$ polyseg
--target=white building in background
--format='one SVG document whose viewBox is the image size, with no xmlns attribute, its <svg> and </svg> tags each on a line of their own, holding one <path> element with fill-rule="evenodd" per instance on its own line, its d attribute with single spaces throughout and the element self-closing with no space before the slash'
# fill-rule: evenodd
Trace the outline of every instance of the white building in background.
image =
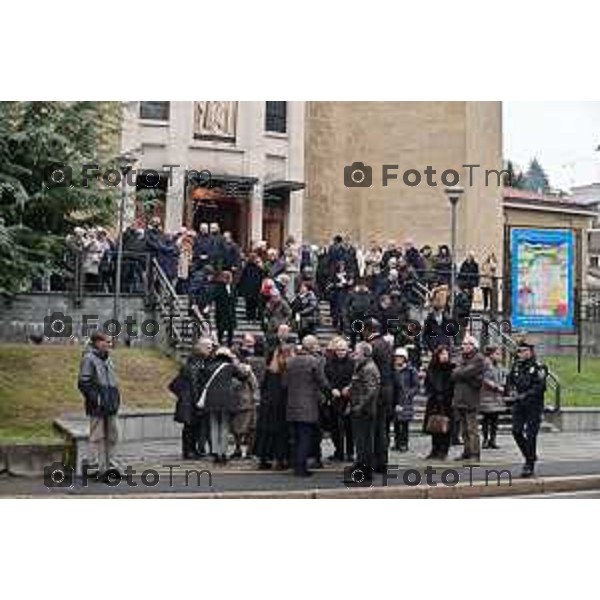
<svg viewBox="0 0 600 600">
<path fill-rule="evenodd" d="M 172 102 L 143 101 L 128 103 L 124 109 L 121 147 L 123 151 L 135 151 L 140 157 L 136 167 L 137 190 L 147 186 L 141 173 L 148 168 L 162 173 L 158 184 L 153 176 L 146 178 L 161 190 L 160 199 L 154 211 L 163 218 L 166 231 L 173 231 L 182 226 L 195 227 L 201 222 L 219 222 L 223 230 L 230 230 L 242 246 L 264 238 L 279 248 L 287 235 L 302 238 L 304 189 L 304 136 L 305 102 L 176 101 Z M 185 177 L 187 171 L 198 171 L 199 177 Z M 207 175 L 199 172 L 210 171 L 210 185 Z"/>
<path fill-rule="evenodd" d="M 600 274 L 600 183 L 592 183 L 592 184 L 577 186 L 571 189 L 572 195 L 571 199 L 575 202 L 585 205 L 596 211 L 596 222 L 593 228 L 588 231 L 588 241 L 589 265 L 594 271 L 597 278 Z"/>
</svg>

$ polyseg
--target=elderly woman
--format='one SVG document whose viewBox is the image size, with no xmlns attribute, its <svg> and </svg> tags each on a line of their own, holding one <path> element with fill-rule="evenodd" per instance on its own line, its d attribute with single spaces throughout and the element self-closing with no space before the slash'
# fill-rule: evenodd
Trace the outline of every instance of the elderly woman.
<svg viewBox="0 0 600 600">
<path fill-rule="evenodd" d="M 506 410 L 506 405 L 503 397 L 506 374 L 501 365 L 502 354 L 500 349 L 495 346 L 488 346 L 485 350 L 485 357 L 486 357 L 481 398 L 480 411 L 482 415 L 482 433 L 483 437 L 482 448 L 487 449 L 499 449 L 496 443 L 499 415 Z"/>
<path fill-rule="evenodd" d="M 230 422 L 238 406 L 238 401 L 236 395 L 236 388 L 233 380 L 245 381 L 250 375 L 251 369 L 247 364 L 241 364 L 230 349 L 226 347 L 219 347 L 215 353 L 214 359 L 208 367 L 207 380 L 197 405 L 204 408 L 209 414 L 210 424 L 211 445 L 216 464 L 228 462 L 227 453 L 230 426 Z"/>
</svg>

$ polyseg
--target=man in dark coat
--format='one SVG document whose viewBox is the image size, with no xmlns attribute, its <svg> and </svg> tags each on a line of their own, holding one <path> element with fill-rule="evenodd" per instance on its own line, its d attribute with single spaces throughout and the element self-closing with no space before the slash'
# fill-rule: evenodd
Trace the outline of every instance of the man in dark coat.
<svg viewBox="0 0 600 600">
<path fill-rule="evenodd" d="M 355 287 L 348 295 L 345 308 L 346 313 L 345 319 L 349 326 L 350 331 L 351 345 L 354 347 L 361 336 L 362 325 L 367 318 L 373 317 L 377 310 L 377 306 L 375 298 L 363 280 L 358 280 Z"/>
<path fill-rule="evenodd" d="M 378 321 L 374 319 L 368 319 L 365 324 L 364 336 L 373 348 L 372 357 L 380 373 L 381 383 L 374 423 L 374 454 L 373 467 L 375 472 L 383 473 L 388 461 L 388 449 L 389 443 L 387 427 L 392 412 L 393 394 L 393 347 L 384 337 L 381 332 L 381 327 Z"/>
<path fill-rule="evenodd" d="M 462 359 L 452 373 L 452 380 L 454 384 L 454 390 L 453 407 L 460 422 L 464 440 L 464 446 L 463 455 L 457 460 L 471 460 L 480 461 L 480 441 L 478 429 L 478 416 L 485 364 L 485 359 L 479 351 L 477 339 L 470 335 L 466 335 L 462 345 Z"/>
<path fill-rule="evenodd" d="M 288 422 L 292 424 L 294 436 L 295 454 L 294 459 L 294 475 L 302 477 L 306 477 L 311 475 L 307 468 L 307 461 L 313 445 L 319 420 L 319 407 L 323 394 L 329 391 L 330 387 L 324 372 L 324 360 L 319 354 L 319 343 L 317 337 L 309 335 L 305 337 L 302 343 L 302 352 L 290 358 L 287 366 L 286 379 L 288 394 L 286 417 Z"/>
<path fill-rule="evenodd" d="M 78 382 L 78 387 L 85 400 L 85 411 L 90 420 L 89 441 L 91 463 L 97 465 L 99 475 L 103 474 L 111 467 L 111 457 L 118 440 L 117 414 L 120 403 L 120 395 L 116 373 L 109 355 L 110 337 L 101 332 L 95 331 L 90 337 L 91 346 L 84 354 L 81 361 Z"/>
<path fill-rule="evenodd" d="M 258 310 L 260 303 L 260 295 L 261 285 L 265 274 L 262 267 L 262 262 L 255 253 L 249 255 L 246 264 L 242 270 L 238 284 L 238 291 L 240 296 L 244 297 L 246 309 L 246 319 L 252 321 L 256 321 L 258 317 Z"/>
<path fill-rule="evenodd" d="M 335 450 L 331 460 L 342 461 L 345 459 L 352 462 L 354 453 L 351 418 L 349 409 L 350 397 L 350 385 L 354 371 L 354 361 L 350 355 L 347 341 L 342 336 L 332 340 L 330 353 L 327 357 L 325 367 L 325 374 L 331 386 L 331 397 L 332 427 L 331 436 Z"/>
<path fill-rule="evenodd" d="M 195 238 L 192 251 L 192 264 L 193 270 L 200 270 L 209 264 L 211 240 L 209 233 L 209 228 L 207 223 L 200 223 L 198 234 Z"/>
<path fill-rule="evenodd" d="M 522 472 L 522 477 L 531 477 L 534 473 L 535 463 L 537 459 L 536 449 L 537 437 L 542 419 L 544 407 L 544 396 L 546 388 L 547 368 L 538 362 L 535 356 L 533 345 L 523 341 L 518 346 L 518 354 L 507 379 L 507 388 L 512 392 L 516 393 L 515 402 L 513 406 L 513 419 L 512 424 L 513 436 L 526 462 Z"/>
<path fill-rule="evenodd" d="M 213 343 L 211 338 L 201 338 L 192 349 L 191 353 L 181 371 L 169 385 L 169 389 L 177 398 L 174 420 L 183 424 L 182 435 L 182 453 L 183 459 L 192 459 L 204 456 L 209 436 L 209 427 L 208 416 L 205 410 L 197 407 L 197 403 L 203 391 L 209 376 Z"/>
<path fill-rule="evenodd" d="M 224 270 L 231 271 L 234 275 L 239 271 L 241 260 L 239 247 L 233 240 L 231 232 L 227 231 L 223 235 L 223 262 L 222 266 Z"/>
<path fill-rule="evenodd" d="M 374 443 L 374 423 L 378 410 L 377 406 L 379 402 L 381 377 L 379 370 L 372 357 L 374 347 L 366 342 L 358 342 L 354 352 L 355 365 L 350 387 L 350 412 L 352 421 L 353 433 L 356 446 L 356 463 L 372 469 L 375 448 Z"/>
<path fill-rule="evenodd" d="M 223 344 L 223 338 L 227 333 L 227 345 L 231 347 L 233 340 L 234 332 L 237 326 L 236 313 L 237 297 L 233 282 L 233 277 L 231 271 L 223 271 L 221 275 L 221 282 L 216 286 L 214 294 L 215 310 L 215 318 L 219 344 Z"/>
</svg>

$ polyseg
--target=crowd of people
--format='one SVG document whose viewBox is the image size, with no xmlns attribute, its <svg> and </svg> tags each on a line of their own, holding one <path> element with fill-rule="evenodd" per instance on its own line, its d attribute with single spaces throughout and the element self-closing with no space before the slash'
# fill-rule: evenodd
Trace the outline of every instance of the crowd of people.
<svg viewBox="0 0 600 600">
<path fill-rule="evenodd" d="M 268 342 L 273 342 L 280 323 L 288 323 L 300 339 L 315 332 L 321 322 L 320 302 L 328 301 L 332 325 L 342 334 L 350 336 L 353 347 L 360 337 L 356 322 L 371 317 L 379 320 L 386 334 L 390 333 L 398 337 L 403 325 L 432 292 L 445 291 L 444 312 L 449 318 L 466 319 L 470 314 L 476 290 L 479 288 L 484 311 L 490 310 L 494 277 L 498 278 L 496 258 L 492 252 L 479 264 L 471 252 L 457 268 L 456 287 L 453 302 L 449 301 L 448 292 L 454 260 L 447 246 L 441 244 L 435 254 L 429 244 L 418 249 L 410 239 L 401 246 L 391 239 L 384 248 L 373 243 L 367 250 L 337 235 L 329 246 L 320 247 L 306 243 L 300 245 L 290 236 L 281 249 L 271 247 L 264 241 L 257 242 L 244 253 L 228 231 L 221 233 L 218 223 L 201 223 L 196 231 L 183 227 L 175 233 L 164 233 L 159 217 L 153 217 L 144 228 L 136 222 L 123 232 L 121 290 L 125 293 L 142 293 L 146 287 L 154 258 L 178 294 L 189 296 L 191 306 L 205 315 L 214 312 L 219 343 L 224 342 L 231 347 L 237 325 L 235 306 L 239 298 L 243 299 L 247 319 L 261 324 Z M 78 277 L 87 292 L 114 292 L 118 241 L 113 239 L 104 228 L 77 228 L 66 238 L 66 272 L 51 275 L 51 289 L 65 289 Z M 403 345 L 404 340 L 399 338 L 396 345 Z M 453 315 L 446 314 L 452 305 Z"/>
<path fill-rule="evenodd" d="M 331 460 L 357 461 L 380 472 L 387 465 L 390 440 L 399 452 L 408 450 L 415 396 L 422 390 L 427 398 L 423 429 L 433 439 L 429 459 L 446 460 L 451 444 L 464 444 L 461 460 L 480 460 L 479 415 L 482 421 L 483 448 L 497 449 L 498 415 L 507 410 L 506 398 L 514 402 L 515 439 L 526 458 L 525 475 L 534 473 L 535 441 L 543 407 L 543 392 L 530 373 L 544 374 L 530 347 L 521 347 L 510 374 L 503 372 L 500 351 L 493 346 L 480 353 L 477 340 L 462 329 L 452 332 L 445 326 L 452 318 L 460 322 L 469 316 L 476 288 L 481 287 L 485 308 L 489 308 L 492 279 L 496 277 L 497 261 L 491 253 L 480 266 L 470 252 L 457 270 L 455 297 L 450 302 L 450 282 L 454 259 L 446 246 L 416 248 L 410 240 L 401 247 L 391 240 L 384 249 L 374 245 L 365 252 L 337 235 L 326 249 L 296 242 L 291 236 L 280 251 L 261 241 L 244 254 L 228 232 L 221 233 L 218 224 L 201 223 L 197 233 L 183 229 L 173 236 L 163 233 L 158 219 L 152 219 L 145 230 L 129 228 L 124 234 L 124 250 L 155 258 L 178 292 L 189 295 L 190 305 L 205 313 L 215 310 L 216 337 L 200 339 L 170 389 L 177 397 L 176 420 L 183 424 L 182 451 L 184 459 L 212 455 L 217 463 L 244 457 L 257 459 L 259 469 L 293 469 L 298 476 L 310 475 L 309 465 L 322 466 L 321 443 L 324 434 L 330 436 L 335 448 Z M 100 266 L 113 245 L 102 230 L 95 233 L 76 231 L 69 243 L 94 256 L 98 270 L 85 271 L 87 283 L 93 286 L 111 285 Z M 322 301 L 329 301 L 332 324 L 340 334 L 323 350 L 316 335 Z M 243 297 L 247 319 L 262 324 L 263 335 L 235 338 L 237 297 Z M 420 331 L 403 326 L 423 303 L 425 292 L 430 310 Z M 123 273 L 133 290 L 143 277 L 132 260 Z M 230 453 L 229 440 L 234 440 L 235 449 Z"/>
<path fill-rule="evenodd" d="M 315 335 L 305 335 L 300 345 L 289 336 L 289 328 L 281 326 L 276 343 L 270 348 L 248 333 L 234 349 L 216 345 L 211 338 L 202 338 L 169 388 L 178 398 L 175 419 L 182 423 L 182 451 L 184 460 L 213 455 L 215 462 L 224 463 L 231 459 L 256 459 L 259 469 L 293 470 L 297 476 L 310 476 L 309 461 L 316 469 L 322 466 L 322 440 L 324 435 L 330 435 L 334 450 L 329 460 L 355 462 L 382 473 L 388 463 L 390 447 L 402 453 L 409 449 L 411 423 L 415 416 L 414 399 L 422 387 L 427 398 L 422 432 L 431 435 L 431 450 L 426 459 L 447 460 L 451 443 L 464 445 L 459 461 L 480 461 L 479 415 L 482 421 L 483 449 L 497 449 L 498 416 L 506 411 L 508 399 L 513 406 L 513 435 L 526 460 L 522 476 L 532 476 L 537 458 L 535 446 L 544 406 L 545 369 L 536 359 L 532 346 L 523 340 L 509 374 L 502 368 L 500 350 L 490 346 L 481 354 L 476 338 L 465 335 L 458 357 L 444 344 L 437 345 L 428 366 L 420 372 L 405 347 L 394 347 L 374 318 L 365 322 L 365 339 L 357 342 L 353 350 L 345 337 L 335 337 L 324 350 Z M 236 446 L 229 454 L 230 435 Z"/>
</svg>

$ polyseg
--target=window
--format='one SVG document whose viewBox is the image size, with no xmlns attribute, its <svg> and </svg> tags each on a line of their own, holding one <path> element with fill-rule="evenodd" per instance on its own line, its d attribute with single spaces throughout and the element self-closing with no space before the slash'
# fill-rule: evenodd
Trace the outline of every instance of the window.
<svg viewBox="0 0 600 600">
<path fill-rule="evenodd" d="M 142 101 L 140 104 L 140 119 L 168 121 L 169 120 L 170 104 L 169 102 L 157 101 Z"/>
<path fill-rule="evenodd" d="M 265 125 L 266 131 L 273 132 L 286 133 L 287 129 L 287 102 L 273 101 L 266 101 L 266 123 Z"/>
</svg>

